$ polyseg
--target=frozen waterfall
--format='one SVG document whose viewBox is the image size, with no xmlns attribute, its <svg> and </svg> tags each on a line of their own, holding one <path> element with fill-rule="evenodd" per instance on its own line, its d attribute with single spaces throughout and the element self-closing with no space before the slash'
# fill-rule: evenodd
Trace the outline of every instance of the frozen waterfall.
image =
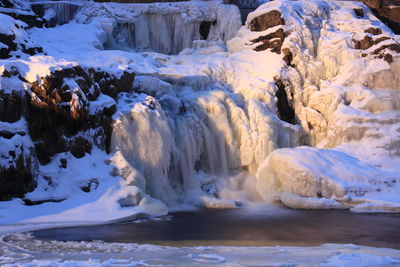
<svg viewBox="0 0 400 267">
<path fill-rule="evenodd" d="M 187 85 L 171 84 L 154 77 L 138 76 L 134 84 L 136 93 L 124 94 L 119 101 L 119 115 L 116 120 L 112 139 L 114 150 L 119 151 L 135 170 L 142 174 L 144 179 L 132 182 L 148 194 L 169 204 L 186 203 L 204 206 L 216 205 L 217 198 L 244 201 L 257 200 L 254 173 L 259 163 L 275 148 L 298 145 L 298 127 L 282 122 L 263 105 L 255 99 L 245 103 L 235 95 L 226 91 L 221 84 L 209 82 L 200 88 L 194 88 Z"/>
<path fill-rule="evenodd" d="M 75 1 L 34 1 L 31 0 L 31 6 L 33 11 L 40 16 L 46 19 L 50 25 L 50 26 L 61 25 L 68 23 L 73 20 L 74 16 L 82 5 L 82 3 Z"/>
<path fill-rule="evenodd" d="M 113 3 L 104 3 L 102 4 L 89 2 L 84 5 L 77 15 L 78 22 L 90 22 L 93 18 L 98 17 L 108 18 L 112 20 L 112 25 L 108 30 L 108 39 L 105 44 L 106 49 L 119 49 L 145 51 L 153 51 L 165 54 L 177 54 L 185 48 L 192 48 L 194 41 L 198 40 L 213 41 L 221 41 L 225 42 L 233 38 L 241 26 L 240 13 L 237 7 L 233 5 L 223 5 L 213 2 L 204 2 L 200 1 L 195 3 L 189 3 L 183 2 L 179 3 L 129 4 L 124 4 L 122 9 L 121 4 Z"/>
</svg>

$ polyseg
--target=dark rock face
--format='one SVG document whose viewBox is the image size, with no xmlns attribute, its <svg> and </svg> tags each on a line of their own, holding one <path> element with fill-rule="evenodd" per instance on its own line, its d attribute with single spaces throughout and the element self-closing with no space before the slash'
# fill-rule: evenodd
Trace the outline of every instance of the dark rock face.
<svg viewBox="0 0 400 267">
<path fill-rule="evenodd" d="M 263 51 L 269 49 L 273 52 L 280 54 L 282 45 L 285 38 L 285 34 L 283 30 L 284 29 L 278 29 L 276 32 L 263 36 L 258 37 L 257 39 L 251 40 L 251 42 L 256 43 L 262 42 L 263 43 L 259 45 L 253 50 L 258 51 Z"/>
<path fill-rule="evenodd" d="M 372 37 L 366 34 L 363 39 L 359 40 L 353 40 L 355 48 L 359 50 L 365 50 L 369 49 L 374 46 L 378 46 L 372 51 L 366 52 L 361 55 L 365 57 L 369 54 L 375 57 L 383 59 L 389 63 L 393 63 L 393 58 L 390 52 L 392 51 L 400 54 L 400 44 L 398 43 L 390 37 L 386 36 L 375 37 L 375 36 Z M 383 42 L 391 39 L 392 43 L 386 43 L 380 44 Z M 370 30 L 374 32 L 376 30 Z M 366 30 L 369 31 L 371 28 Z"/>
<path fill-rule="evenodd" d="M 291 49 L 285 48 L 281 50 L 284 55 L 283 60 L 285 61 L 288 66 L 295 67 L 292 63 L 293 59 L 293 55 L 291 51 L 289 50 Z"/>
<path fill-rule="evenodd" d="M 286 35 L 283 28 L 279 28 L 275 31 L 266 35 L 262 35 L 250 42 L 257 45 L 253 50 L 258 51 L 271 50 L 269 51 L 279 54 L 283 53 L 283 59 L 288 66 L 295 67 L 292 63 L 293 59 L 293 55 L 289 48 L 282 48 Z M 278 115 L 280 119 L 289 123 L 294 124 L 295 122 L 295 112 L 286 90 L 287 86 L 281 78 L 277 77 L 273 80 L 278 89 L 276 92 Z M 249 27 L 251 31 L 264 31 L 270 28 L 286 24 L 279 11 L 274 10 L 257 17 L 251 21 Z"/>
<path fill-rule="evenodd" d="M 8 8 L 12 8 L 14 6 L 13 2 L 12 2 L 9 0 L 0 0 L 0 7 Z"/>
<path fill-rule="evenodd" d="M 22 197 L 25 193 L 33 190 L 36 184 L 34 179 L 36 158 L 34 156 L 28 135 L 24 129 L 16 129 L 0 128 L 0 185 L 0 200 L 7 200 L 13 197 Z M 0 123 L 14 123 L 20 120 L 24 111 L 26 102 L 26 97 L 25 93 L 16 93 L 18 92 L 6 93 L 0 90 Z"/>
<path fill-rule="evenodd" d="M 32 10 L 35 15 L 39 17 L 43 17 L 48 9 L 53 9 L 56 13 L 54 17 L 48 18 L 43 22 L 46 27 L 54 27 L 57 25 L 62 25 L 67 23 L 71 21 L 74 17 L 77 12 L 80 8 L 80 5 L 72 2 L 58 1 L 48 1 L 43 3 L 38 2 L 34 2 L 30 4 Z"/>
<path fill-rule="evenodd" d="M 367 6 L 371 8 L 371 9 L 377 17 L 391 28 L 396 34 L 400 34 L 400 2 L 397 0 L 357 0 L 359 1 L 363 1 Z"/>
<path fill-rule="evenodd" d="M 280 119 L 289 123 L 294 124 L 295 122 L 295 112 L 288 98 L 288 96 L 286 90 L 286 86 L 284 82 L 284 81 L 279 78 L 275 78 L 274 80 L 275 84 L 278 88 L 276 92 L 276 96 L 278 100 L 277 102 L 278 114 Z"/>
<path fill-rule="evenodd" d="M 211 27 L 211 26 L 216 24 L 216 21 L 212 22 L 208 21 L 203 21 L 200 25 L 199 31 L 201 36 L 203 40 L 207 40 Z"/>
<path fill-rule="evenodd" d="M 280 11 L 274 10 L 253 19 L 250 23 L 250 30 L 253 31 L 263 31 L 276 26 L 281 25 L 285 25 L 285 22 L 281 15 Z"/>
<path fill-rule="evenodd" d="M 355 12 L 356 16 L 360 17 L 360 18 L 364 17 L 364 10 L 361 8 L 356 8 L 352 10 Z"/>
<path fill-rule="evenodd" d="M 40 17 L 30 10 L 28 5 L 26 6 L 12 0 L 0 0 L 0 7 L 4 8 L 0 10 L 0 12 L 13 18 L 24 22 L 28 25 L 28 28 L 37 27 L 43 27 L 45 21 Z"/>
<path fill-rule="evenodd" d="M 17 11 L 13 10 L 2 10 L 1 13 L 12 17 L 17 20 L 20 20 L 24 22 L 28 25 L 28 28 L 37 27 L 43 27 L 45 23 L 45 21 L 32 12 L 27 12 L 24 14 L 18 13 Z"/>
<path fill-rule="evenodd" d="M 374 45 L 386 40 L 389 40 L 390 38 L 386 36 L 380 37 L 376 39 L 373 38 L 367 35 L 362 39 L 360 40 L 354 40 L 355 48 L 357 49 L 364 50 L 368 49 Z"/>
<path fill-rule="evenodd" d="M 7 169 L 3 166 L 0 167 L 0 201 L 8 200 L 14 197 L 22 197 L 26 193 L 31 191 L 35 188 L 36 184 L 33 176 L 32 169 L 32 155 L 30 154 L 26 155 L 25 147 L 23 143 L 22 143 L 15 146 L 14 150 L 9 150 L 9 157 L 5 159 L 8 160 L 10 165 Z M 17 156 L 15 153 L 16 150 L 21 150 L 21 155 Z M 4 161 L 4 155 L 1 155 L 3 159 Z"/>
<path fill-rule="evenodd" d="M 80 67 L 74 67 L 59 71 L 55 71 L 48 76 L 42 77 L 40 81 L 32 83 L 31 87 L 34 94 L 30 99 L 28 106 L 27 120 L 31 137 L 34 142 L 39 161 L 44 164 L 49 162 L 52 156 L 58 153 L 69 151 L 77 158 L 83 157 L 86 153 L 90 153 L 94 144 L 106 150 L 109 149 L 112 128 L 111 127 L 111 116 L 116 110 L 115 106 L 107 107 L 95 114 L 90 114 L 90 101 L 97 100 L 101 93 L 105 94 L 112 97 L 116 97 L 119 92 L 131 90 L 134 77 L 134 74 L 126 72 L 120 77 L 116 77 L 104 72 L 92 69 L 86 70 Z M 93 134 L 101 140 L 100 142 L 94 142 Z"/>
<path fill-rule="evenodd" d="M 10 94 L 5 94 L 4 92 L 0 91 L 0 121 L 5 122 L 12 123 L 17 121 L 21 118 L 22 110 L 24 109 L 25 105 L 25 98 L 19 93 L 14 92 Z"/>
<path fill-rule="evenodd" d="M 77 66 L 55 71 L 37 81 L 30 84 L 13 68 L 4 71 L 1 77 L 6 83 L 8 79 L 16 79 L 30 87 L 32 92 L 22 90 L 9 92 L 0 89 L 0 165 L 0 200 L 8 200 L 14 197 L 21 197 L 26 193 L 34 189 L 38 170 L 37 166 L 38 162 L 44 164 L 49 163 L 51 159 L 56 153 L 69 152 L 77 158 L 83 157 L 86 153 L 90 153 L 95 145 L 107 151 L 109 150 L 112 130 L 112 114 L 117 110 L 110 97 L 116 97 L 119 92 L 131 91 L 135 74 L 126 72 L 117 76 L 98 69 L 85 69 Z M 68 162 L 63 158 L 60 162 L 60 168 L 67 168 Z M 98 102 L 100 98 L 108 100 L 103 104 L 93 106 L 94 101 Z"/>
<path fill-rule="evenodd" d="M 286 36 L 284 31 L 281 27 L 274 32 L 264 35 L 262 35 L 255 39 L 250 41 L 253 43 L 258 45 L 253 49 L 256 51 L 263 51 L 269 49 L 273 52 L 280 54 L 283 43 Z M 285 24 L 284 20 L 281 16 L 280 12 L 276 10 L 272 10 L 253 19 L 250 23 L 249 27 L 251 31 L 264 31 L 270 28 Z M 284 51 L 285 57 L 285 61 L 290 65 L 293 57 L 292 53 L 288 49 Z"/>
<path fill-rule="evenodd" d="M 366 28 L 365 33 L 368 33 L 374 35 L 378 35 L 382 34 L 382 30 L 378 28 L 376 28 L 372 27 L 367 29 Z"/>
<path fill-rule="evenodd" d="M 13 26 L 21 32 L 15 32 L 15 30 L 12 34 L 8 34 L 0 33 L 0 43 L 2 43 L 7 47 L 0 48 L 0 59 L 6 59 L 11 57 L 13 52 L 19 51 L 19 53 L 25 53 L 31 55 L 32 55 L 44 52 L 43 51 L 42 47 L 37 47 L 32 44 L 29 39 L 29 37 L 26 39 L 21 40 L 17 40 L 16 36 L 22 34 L 20 33 L 25 31 L 25 30 L 21 25 L 16 22 L 17 23 Z M 4 13 L 3 11 L 0 13 Z"/>
</svg>

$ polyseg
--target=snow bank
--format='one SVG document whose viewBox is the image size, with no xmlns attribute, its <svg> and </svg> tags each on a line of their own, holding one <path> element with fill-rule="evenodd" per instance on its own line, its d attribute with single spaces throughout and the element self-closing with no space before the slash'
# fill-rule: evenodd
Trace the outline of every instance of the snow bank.
<svg viewBox="0 0 400 267">
<path fill-rule="evenodd" d="M 263 198 L 280 200 L 286 205 L 293 208 L 335 208 L 356 207 L 360 204 L 373 202 L 380 203 L 381 199 L 374 200 L 374 194 L 378 193 L 383 195 L 387 198 L 387 202 L 392 209 L 388 208 L 386 211 L 398 212 L 400 206 L 396 204 L 399 200 L 396 194 L 399 187 L 400 175 L 396 172 L 384 171 L 339 151 L 331 150 L 324 150 L 307 147 L 274 150 L 260 166 L 257 173 L 257 188 Z"/>
<path fill-rule="evenodd" d="M 33 266 L 85 266 L 201 266 L 241 266 L 245 265 L 260 266 L 264 265 L 273 266 L 293 266 L 297 264 L 302 264 L 312 266 L 369 266 L 373 265 L 386 266 L 398 265 L 400 261 L 400 251 L 392 249 L 376 248 L 346 244 L 342 245 L 336 244 L 328 244 L 310 247 L 288 247 L 284 246 L 264 247 L 178 247 L 172 247 L 126 243 L 105 243 L 100 241 L 82 242 L 63 242 L 38 240 L 27 234 L 14 234 L 6 237 L 1 246 L 0 264 L 7 266 Z"/>
<path fill-rule="evenodd" d="M 0 29 L 0 33 L 3 34 L 8 35 L 12 35 L 20 31 L 20 28 L 24 28 L 28 26 L 23 22 L 15 19 L 9 16 L 0 13 L 0 22 L 1 20 Z"/>
</svg>

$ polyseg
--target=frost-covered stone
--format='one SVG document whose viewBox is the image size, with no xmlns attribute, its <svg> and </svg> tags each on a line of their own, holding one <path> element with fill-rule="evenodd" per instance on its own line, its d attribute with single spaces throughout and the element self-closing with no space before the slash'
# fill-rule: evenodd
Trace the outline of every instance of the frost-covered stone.
<svg viewBox="0 0 400 267">
<path fill-rule="evenodd" d="M 341 208 L 353 207 L 361 203 L 380 202 L 368 197 L 378 192 L 384 193 L 389 200 L 386 202 L 392 202 L 397 203 L 397 196 L 393 194 L 399 186 L 400 176 L 397 172 L 384 171 L 369 164 L 361 161 L 342 152 L 331 150 L 320 150 L 308 147 L 290 148 L 274 150 L 260 166 L 257 173 L 257 188 L 262 198 L 273 200 L 280 200 L 289 207 L 300 208 L 343 207 Z"/>
</svg>

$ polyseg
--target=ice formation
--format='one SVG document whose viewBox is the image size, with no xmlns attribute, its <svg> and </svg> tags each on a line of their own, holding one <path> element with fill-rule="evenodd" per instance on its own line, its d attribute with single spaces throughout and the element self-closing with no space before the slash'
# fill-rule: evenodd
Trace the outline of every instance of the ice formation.
<svg viewBox="0 0 400 267">
<path fill-rule="evenodd" d="M 240 20 L 240 16 L 235 6 L 222 6 L 220 3 L 212 2 L 182 3 L 169 3 L 164 5 L 154 4 L 120 4 L 106 3 L 102 4 L 92 3 L 88 3 L 84 5 L 77 15 L 78 22 L 87 22 L 96 17 L 105 17 L 113 20 L 113 24 L 108 33 L 108 38 L 106 46 L 109 49 L 135 49 L 139 51 L 143 51 L 150 50 L 166 54 L 177 54 L 185 48 L 191 48 L 194 40 L 220 41 L 218 40 L 227 41 L 234 37 L 237 31 L 241 25 Z"/>
<path fill-rule="evenodd" d="M 27 45 L 43 47 L 43 51 L 29 55 L 16 48 L 0 62 L 1 90 L 8 95 L 16 91 L 25 93 L 40 106 L 44 100 L 55 101 L 76 117 L 87 115 L 93 125 L 64 138 L 74 140 L 90 139 L 92 145 L 101 144 L 108 154 L 95 148 L 84 151 L 65 151 L 54 153 L 48 161 L 32 168 L 37 174 L 38 187 L 26 196 L 30 204 L 51 199 L 44 204 L 55 213 L 41 211 L 38 207 L 22 207 L 20 199 L 1 203 L 0 207 L 17 207 L 15 220 L 54 221 L 63 216 L 76 221 L 81 213 L 95 214 L 108 221 L 140 212 L 166 214 L 166 206 L 189 205 L 218 208 L 231 207 L 250 201 L 279 201 L 292 208 L 344 208 L 356 211 L 380 211 L 395 212 L 399 210 L 399 126 L 400 40 L 361 3 L 317 0 L 307 1 L 276 0 L 264 4 L 249 15 L 245 25 L 241 27 L 239 9 L 218 1 L 194 1 L 178 3 L 129 4 L 82 2 L 72 22 L 51 28 L 33 28 L 0 13 L 0 20 L 10 24 L 9 28 L 0 27 L 5 34 L 30 37 Z M 0 122 L 0 129 L 14 134 L 12 139 L 0 137 L 2 159 L 0 166 L 7 164 L 9 146 L 25 148 L 18 155 L 34 150 L 40 142 L 29 140 L 29 129 L 25 126 L 21 135 L 17 134 L 26 121 L 22 119 L 11 122 Z M 39 95 L 40 89 L 50 87 L 46 75 L 58 80 L 61 75 L 60 96 Z M 92 117 L 101 116 L 103 123 L 112 117 L 113 131 L 110 144 L 98 132 L 107 132 L 107 126 L 94 124 Z M 59 25 L 70 19 L 49 11 L 43 17 L 60 19 Z M 75 164 L 81 168 L 65 168 L 66 161 Z M 103 207 L 109 214 L 100 216 Z M 85 160 L 91 168 L 84 169 Z M 74 153 L 82 157 L 75 160 Z"/>
<path fill-rule="evenodd" d="M 257 51 L 259 43 L 252 44 L 257 37 L 275 33 L 282 29 L 286 34 L 281 46 L 290 68 L 283 70 L 282 76 L 287 82 L 288 95 L 291 95 L 297 123 L 302 126 L 302 143 L 326 149 L 336 148 L 341 154 L 335 151 L 300 148 L 273 152 L 260 167 L 257 175 L 259 189 L 264 198 L 276 197 L 290 207 L 317 208 L 333 206 L 372 209 L 383 206 L 386 199 L 389 210 L 397 211 L 399 207 L 396 194 L 399 178 L 397 166 L 399 161 L 398 141 L 399 121 L 398 99 L 399 95 L 399 37 L 395 35 L 373 16 L 370 10 L 361 4 L 349 2 L 302 1 L 297 2 L 283 1 L 276 1 L 263 5 L 255 12 L 249 15 L 246 26 L 240 30 L 238 37 L 230 42 L 230 50 L 235 51 L 250 44 Z M 282 16 L 283 25 L 273 25 L 261 32 L 250 31 L 256 18 L 277 11 Z M 381 191 L 385 192 L 387 199 L 378 198 L 374 206 L 365 194 L 374 194 Z M 368 164 L 361 167 L 352 156 L 357 157 Z M 360 40 L 372 40 L 370 44 L 365 44 Z M 319 198 L 314 201 L 310 198 Z"/>
</svg>

